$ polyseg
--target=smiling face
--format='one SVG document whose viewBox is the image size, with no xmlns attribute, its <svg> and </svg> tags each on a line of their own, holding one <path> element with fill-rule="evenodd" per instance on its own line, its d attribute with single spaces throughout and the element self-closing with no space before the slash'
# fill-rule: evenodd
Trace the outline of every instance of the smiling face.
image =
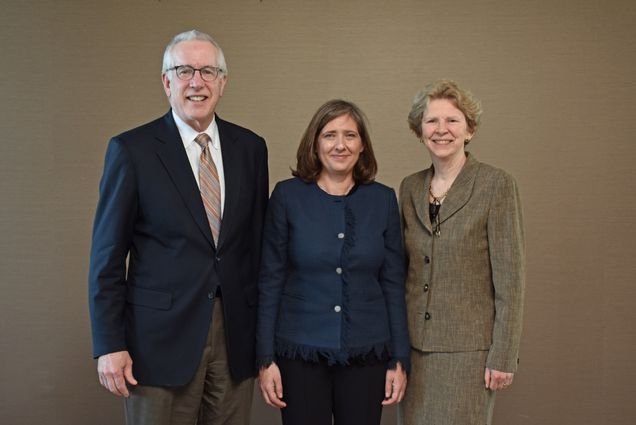
<svg viewBox="0 0 636 425">
<path fill-rule="evenodd" d="M 474 132 L 469 130 L 467 124 L 464 114 L 449 99 L 435 99 L 430 101 L 423 115 L 422 122 L 422 140 L 432 156 L 438 159 L 445 160 L 453 159 L 464 155 L 464 143 L 473 136 Z"/>
<path fill-rule="evenodd" d="M 350 115 L 346 114 L 338 117 L 328 122 L 323 128 L 318 136 L 317 151 L 318 156 L 322 165 L 321 175 L 326 175 L 330 177 L 352 177 L 353 170 L 361 153 L 364 149 L 363 145 L 356 122 Z"/>
<path fill-rule="evenodd" d="M 200 72 L 196 72 L 190 81 L 179 80 L 174 70 L 164 73 L 162 77 L 164 89 L 174 112 L 185 122 L 197 131 L 203 131 L 209 126 L 213 119 L 216 106 L 222 96 L 227 77 L 221 73 L 215 81 L 203 81 Z M 215 46 L 207 41 L 193 40 L 179 43 L 172 48 L 173 66 L 188 65 L 198 69 L 207 66 L 217 67 L 217 50 Z"/>
</svg>

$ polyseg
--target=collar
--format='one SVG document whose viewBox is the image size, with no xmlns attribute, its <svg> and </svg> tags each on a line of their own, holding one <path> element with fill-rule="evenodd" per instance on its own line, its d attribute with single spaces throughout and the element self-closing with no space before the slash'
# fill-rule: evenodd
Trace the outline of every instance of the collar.
<svg viewBox="0 0 636 425">
<path fill-rule="evenodd" d="M 172 110 L 171 112 L 185 148 L 187 149 L 191 146 L 196 143 L 194 140 L 200 133 L 187 124 Z M 220 150 L 220 141 L 218 135 L 218 131 L 216 119 L 216 115 L 214 115 L 213 119 L 208 127 L 203 132 L 209 136 L 211 140 L 210 145 L 216 150 Z"/>
</svg>

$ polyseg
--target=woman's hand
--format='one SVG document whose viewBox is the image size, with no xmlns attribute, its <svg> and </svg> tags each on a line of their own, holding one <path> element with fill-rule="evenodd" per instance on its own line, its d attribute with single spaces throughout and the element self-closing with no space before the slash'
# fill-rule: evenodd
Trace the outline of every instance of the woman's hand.
<svg viewBox="0 0 636 425">
<path fill-rule="evenodd" d="M 286 407 L 286 403 L 282 401 L 283 393 L 283 389 L 280 371 L 278 367 L 274 362 L 269 367 L 260 369 L 259 374 L 259 383 L 262 396 L 265 402 L 272 407 L 281 408 Z"/>
<path fill-rule="evenodd" d="M 487 389 L 495 390 L 501 390 L 507 387 L 512 384 L 514 373 L 501 372 L 493 369 L 486 368 L 485 373 L 485 385 Z"/>
<path fill-rule="evenodd" d="M 407 376 L 400 362 L 398 362 L 394 370 L 389 369 L 386 373 L 385 386 L 385 398 L 381 405 L 385 406 L 398 403 L 403 399 L 407 384 Z"/>
</svg>

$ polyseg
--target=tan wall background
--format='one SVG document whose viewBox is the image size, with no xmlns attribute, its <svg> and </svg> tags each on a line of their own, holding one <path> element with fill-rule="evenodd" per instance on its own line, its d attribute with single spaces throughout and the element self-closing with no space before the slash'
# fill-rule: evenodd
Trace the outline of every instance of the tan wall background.
<svg viewBox="0 0 636 425">
<path fill-rule="evenodd" d="M 525 209 L 528 260 L 527 297 L 520 369 L 514 387 L 498 396 L 495 424 L 633 424 L 636 417 L 633 386 L 636 381 L 635 283 L 636 225 L 635 67 L 636 3 L 629 0 L 366 0 L 192 0 L 82 0 L 0 1 L 0 169 L 0 266 L 0 421 L 4 424 L 121 424 L 122 404 L 99 387 L 91 354 L 86 293 L 87 262 L 92 220 L 106 142 L 110 136 L 154 118 L 168 110 L 160 82 L 162 48 L 174 34 L 193 27 L 213 34 L 225 49 L 231 76 L 219 112 L 224 118 L 252 128 L 268 139 L 272 183 L 289 176 L 298 140 L 315 109 L 328 98 L 343 97 L 357 102 L 369 117 L 380 168 L 379 180 L 396 187 L 404 176 L 429 165 L 428 155 L 409 132 L 405 120 L 413 94 L 427 82 L 440 77 L 453 77 L 481 98 L 486 112 L 471 151 L 480 159 L 510 171 L 519 180 Z M 278 414 L 257 401 L 254 425 L 278 424 Z M 394 424 L 395 409 L 385 412 L 384 424 Z"/>
</svg>

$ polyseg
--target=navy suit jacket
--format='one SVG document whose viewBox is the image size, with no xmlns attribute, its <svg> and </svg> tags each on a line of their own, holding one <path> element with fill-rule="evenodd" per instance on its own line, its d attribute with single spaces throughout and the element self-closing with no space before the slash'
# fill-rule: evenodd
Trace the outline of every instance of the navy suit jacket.
<svg viewBox="0 0 636 425">
<path fill-rule="evenodd" d="M 405 270 L 398 206 L 394 190 L 378 183 L 360 185 L 347 196 L 332 196 L 321 190 L 317 185 L 294 178 L 277 184 L 270 199 L 263 238 L 263 253 L 259 283 L 259 320 L 257 336 L 257 360 L 260 365 L 266 365 L 278 356 L 308 360 L 326 358 L 328 362 L 345 364 L 352 358 L 374 353 L 381 357 L 385 353 L 389 353 L 391 366 L 399 360 L 408 371 L 410 350 L 407 327 L 404 286 Z"/>
<path fill-rule="evenodd" d="M 257 280 L 263 222 L 268 195 L 267 149 L 264 140 L 252 132 L 216 117 L 221 143 L 225 177 L 226 195 L 218 246 L 214 244 L 199 190 L 177 128 L 170 111 L 165 116 L 112 138 L 107 150 L 94 226 L 89 275 L 89 300 L 95 357 L 112 352 L 128 350 L 133 360 L 133 374 L 142 385 L 174 386 L 189 383 L 200 361 L 210 323 L 215 290 L 219 284 L 222 288 L 225 326 L 231 375 L 237 381 L 253 375 L 257 295 Z"/>
</svg>

